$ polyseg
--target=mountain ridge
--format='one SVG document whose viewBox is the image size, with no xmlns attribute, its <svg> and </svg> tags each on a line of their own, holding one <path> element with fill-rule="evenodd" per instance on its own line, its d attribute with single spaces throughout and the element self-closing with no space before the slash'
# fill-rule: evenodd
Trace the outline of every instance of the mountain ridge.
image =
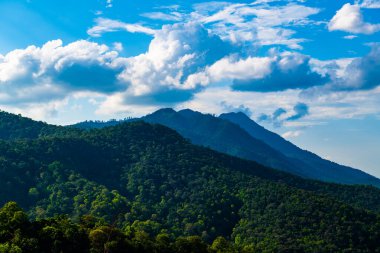
<svg viewBox="0 0 380 253">
<path fill-rule="evenodd" d="M 126 121 L 144 120 L 151 123 L 157 123 L 165 125 L 177 131 L 186 138 L 190 139 L 194 144 L 207 146 L 224 153 L 255 161 L 270 167 L 286 171 L 303 177 L 337 183 L 354 184 L 365 184 L 380 187 L 380 179 L 360 170 L 345 166 L 323 159 L 311 152 L 303 150 L 280 136 L 267 130 L 252 120 L 242 112 L 226 114 L 222 114 L 218 117 L 208 114 L 204 114 L 187 109 L 181 110 L 177 112 L 171 108 L 165 108 L 137 119 L 130 119 Z M 101 128 L 105 123 L 88 122 L 86 128 Z M 80 128 L 84 126 L 84 122 L 73 126 Z M 112 121 L 111 124 L 118 124 L 118 121 Z"/>
<path fill-rule="evenodd" d="M 347 183 L 363 182 L 366 180 L 373 183 L 379 187 L 379 179 L 361 170 L 347 166 L 338 164 L 338 163 L 324 159 L 309 151 L 300 148 L 289 141 L 257 124 L 246 115 L 240 112 L 241 113 L 225 113 L 220 115 L 219 117 L 230 121 L 238 125 L 249 133 L 253 137 L 259 139 L 288 157 L 294 159 L 299 162 L 300 166 L 308 167 L 310 175 L 309 177 L 325 181 L 326 177 L 339 180 L 340 175 L 351 172 L 353 177 Z M 320 167 L 326 167 L 329 169 L 325 169 L 326 176 L 318 177 L 317 173 L 321 173 Z"/>
</svg>

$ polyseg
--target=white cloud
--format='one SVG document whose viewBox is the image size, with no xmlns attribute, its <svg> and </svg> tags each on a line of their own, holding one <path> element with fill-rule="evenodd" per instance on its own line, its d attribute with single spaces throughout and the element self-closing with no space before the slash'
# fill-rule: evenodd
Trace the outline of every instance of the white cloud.
<svg viewBox="0 0 380 253">
<path fill-rule="evenodd" d="M 310 57 L 296 52 L 282 52 L 270 51 L 272 61 L 269 72 L 261 78 L 239 78 L 235 78 L 232 86 L 233 89 L 244 91 L 256 91 L 263 92 L 282 91 L 290 89 L 306 89 L 310 87 L 319 86 L 326 84 L 330 80 L 330 76 L 328 74 L 321 74 L 313 70 L 310 61 Z"/>
<path fill-rule="evenodd" d="M 290 131 L 286 132 L 280 136 L 284 137 L 282 138 L 289 139 L 299 137 L 302 133 L 302 131 L 298 130 L 294 131 Z"/>
<path fill-rule="evenodd" d="M 122 45 L 115 43 L 113 52 L 106 46 L 84 41 L 80 41 L 63 46 L 61 40 L 48 42 L 41 48 L 33 46 L 23 50 L 16 50 L 0 58 L 0 80 L 4 90 L 0 100 L 9 103 L 31 103 L 44 98 L 48 101 L 63 99 L 69 95 L 77 92 L 88 91 L 96 92 L 106 95 L 105 101 L 101 103 L 98 112 L 127 111 L 132 105 L 145 107 L 150 109 L 162 105 L 172 106 L 190 99 L 205 87 L 218 82 L 223 82 L 228 86 L 236 79 L 260 79 L 273 72 L 274 63 L 285 72 L 304 63 L 304 57 L 298 54 L 285 53 L 280 57 L 273 55 L 265 57 L 241 56 L 241 48 L 223 40 L 197 23 L 187 23 L 185 24 L 165 25 L 161 30 L 157 30 L 147 52 L 137 56 L 126 58 L 119 57 L 117 51 L 122 50 Z"/>
<path fill-rule="evenodd" d="M 0 57 L 0 104 L 9 104 L 44 103 L 65 98 L 70 93 L 83 90 L 92 90 L 107 93 L 119 89 L 117 81 L 117 73 L 120 72 L 119 66 L 115 65 L 114 60 L 118 57 L 117 52 L 109 50 L 107 46 L 85 41 L 77 41 L 63 46 L 61 39 L 48 42 L 41 47 L 30 46 L 25 49 L 14 50 L 4 56 Z"/>
<path fill-rule="evenodd" d="M 167 12 L 157 12 L 143 13 L 142 16 L 152 19 L 172 22 L 173 21 L 187 23 L 198 23 L 203 25 L 213 33 L 219 36 L 224 40 L 239 44 L 255 44 L 256 47 L 260 45 L 285 45 L 292 49 L 302 49 L 301 43 L 308 40 L 304 38 L 295 38 L 296 34 L 294 27 L 320 24 L 309 19 L 310 16 L 319 13 L 320 9 L 305 6 L 297 3 L 303 1 L 292 1 L 285 5 L 270 6 L 267 1 L 260 3 L 245 4 L 241 3 L 235 4 L 227 2 L 207 2 L 193 5 L 194 12 L 188 13 L 182 13 L 172 9 Z M 155 30 L 138 24 L 130 24 L 115 20 L 99 18 L 95 20 L 97 24 L 88 30 L 89 35 L 95 37 L 100 37 L 103 33 L 124 30 L 131 32 L 139 32 L 154 35 Z"/>
<path fill-rule="evenodd" d="M 313 105 L 310 109 L 310 114 L 309 118 L 316 120 L 338 119 L 342 119 L 361 118 L 371 115 L 380 115 L 380 89 L 379 87 L 372 90 L 361 90 L 348 92 L 344 91 L 326 93 L 318 97 L 312 98 L 308 98 L 313 100 Z"/>
<path fill-rule="evenodd" d="M 21 114 L 28 117 L 32 118 L 36 120 L 46 121 L 47 120 L 52 120 L 58 116 L 59 112 L 61 112 L 63 108 L 67 105 L 68 101 L 67 99 L 62 99 L 64 100 L 49 101 L 51 102 L 41 103 L 36 103 L 28 104 L 28 106 L 20 107 L 15 106 L 7 104 L 2 104 L 0 103 L 2 109 L 9 112 L 16 114 Z"/>
<path fill-rule="evenodd" d="M 218 5 L 211 2 L 195 5 L 195 11 L 191 15 L 193 20 L 198 20 L 211 29 L 225 40 L 229 40 L 235 43 L 253 42 L 262 45 L 285 45 L 293 49 L 301 49 L 300 43 L 306 40 L 302 38 L 294 38 L 295 32 L 292 28 L 296 26 L 303 26 L 317 23 L 310 20 L 309 16 L 316 14 L 321 10 L 315 8 L 307 7 L 302 5 L 291 3 L 287 5 L 274 6 L 270 6 L 266 4 L 261 5 L 257 3 L 249 4 L 232 4 L 225 2 L 218 2 Z"/>
<path fill-rule="evenodd" d="M 177 10 L 180 8 L 180 5 L 174 4 L 172 5 L 167 5 L 156 7 L 154 8 L 157 9 L 163 9 L 172 10 L 176 11 Z"/>
<path fill-rule="evenodd" d="M 128 92 L 136 96 L 146 95 L 151 93 L 158 92 L 163 89 L 177 89 L 188 90 L 194 89 L 197 87 L 184 85 L 184 81 L 191 74 L 220 59 L 231 52 L 230 44 L 224 42 L 217 36 L 210 33 L 201 26 L 195 23 L 167 25 L 159 31 L 157 31 L 154 38 L 149 45 L 149 49 L 146 53 L 126 59 L 126 67 L 120 78 L 131 85 Z"/>
<path fill-rule="evenodd" d="M 271 72 L 271 65 L 275 59 L 268 57 L 249 57 L 245 59 L 236 59 L 232 56 L 221 59 L 205 69 L 205 71 L 193 74 L 188 77 L 185 83 L 187 87 L 195 87 L 200 84 L 200 85 L 204 86 L 217 82 L 225 80 L 229 80 L 240 79 L 258 79 L 262 78 L 267 75 Z"/>
<path fill-rule="evenodd" d="M 333 88 L 346 90 L 367 89 L 372 89 L 380 85 L 380 74 L 379 70 L 380 66 L 380 44 L 372 44 L 370 53 L 360 58 L 356 58 L 349 64 L 347 66 L 343 77 L 335 83 L 335 87 Z"/>
<path fill-rule="evenodd" d="M 140 15 L 142 16 L 151 19 L 156 20 L 173 21 L 181 21 L 183 18 L 181 13 L 177 12 L 166 13 L 162 12 L 150 12 L 148 13 L 144 13 Z"/>
<path fill-rule="evenodd" d="M 145 27 L 139 24 L 130 24 L 115 20 L 103 18 L 96 18 L 95 21 L 96 25 L 91 28 L 87 31 L 88 35 L 92 36 L 93 37 L 99 37 L 104 33 L 119 31 L 126 31 L 132 33 L 142 33 L 150 35 L 154 35 L 155 34 L 155 30 L 147 27 Z"/>
<path fill-rule="evenodd" d="M 323 72 L 327 73 L 332 77 L 330 82 L 325 85 L 326 86 L 312 88 L 303 92 L 306 95 L 312 96 L 339 91 L 371 90 L 379 86 L 380 86 L 380 75 L 379 71 L 380 65 L 380 44 L 371 44 L 371 51 L 366 55 L 362 57 L 325 61 L 326 62 L 314 60 L 312 62 L 313 68 L 318 72 L 323 73 Z"/>
<path fill-rule="evenodd" d="M 106 97 L 105 101 L 101 102 L 97 109 L 96 108 L 95 114 L 102 116 L 106 116 L 108 118 L 124 118 L 126 114 L 131 117 L 140 117 L 157 110 L 160 109 L 160 105 L 141 104 L 137 105 L 133 103 L 129 103 L 125 98 L 125 94 L 119 93 Z"/>
<path fill-rule="evenodd" d="M 363 0 L 360 4 L 361 7 L 364 8 L 374 8 L 372 9 L 380 8 L 380 1 L 378 0 Z"/>
<path fill-rule="evenodd" d="M 275 110 L 280 107 L 290 111 L 293 109 L 294 105 L 299 102 L 299 91 L 295 90 L 291 90 L 283 92 L 273 92 L 269 93 L 249 92 L 234 91 L 227 87 L 211 87 L 194 95 L 194 99 L 182 103 L 177 106 L 178 109 L 190 108 L 195 110 L 218 114 L 225 112 L 225 107 L 222 101 L 228 101 L 229 106 L 238 108 L 243 104 L 245 108 L 248 108 L 252 113 L 252 118 L 256 118 L 260 116 L 261 113 L 270 114 Z"/>
<path fill-rule="evenodd" d="M 175 108 L 179 109 L 190 108 L 196 110 L 216 114 L 224 113 L 226 108 L 222 102 L 228 101 L 229 106 L 237 108 L 242 106 L 252 112 L 252 118 L 257 119 L 263 114 L 270 115 L 279 108 L 286 110 L 289 114 L 283 114 L 283 119 L 294 115 L 293 107 L 299 103 L 307 103 L 310 105 L 308 118 L 290 122 L 288 121 L 284 123 L 284 127 L 295 127 L 299 128 L 322 124 L 324 121 L 332 119 L 343 119 L 362 118 L 370 115 L 375 116 L 380 116 L 380 87 L 371 90 L 361 91 L 344 91 L 324 93 L 316 97 L 306 97 L 300 96 L 301 91 L 297 90 L 290 90 L 282 92 L 272 92 L 266 93 L 234 91 L 227 87 L 211 87 L 196 94 L 192 100 L 181 103 Z"/>
<path fill-rule="evenodd" d="M 120 57 L 118 52 L 123 50 L 122 43 L 115 43 L 110 47 L 86 41 L 78 41 L 64 46 L 60 40 L 48 42 L 42 47 L 31 46 L 25 49 L 16 50 L 0 57 L 0 104 L 6 105 L 14 111 L 29 108 L 35 110 L 38 115 L 52 115 L 64 105 L 68 97 L 75 97 L 77 93 L 92 92 L 98 96 L 96 100 L 91 100 L 94 95 L 87 96 L 99 115 L 109 115 L 113 117 L 127 114 L 137 116 L 150 112 L 164 105 L 182 108 L 188 107 L 217 114 L 228 108 L 242 108 L 253 112 L 253 117 L 257 117 L 261 112 L 269 114 L 279 107 L 291 112 L 297 103 L 310 103 L 310 113 L 305 124 L 312 124 L 325 118 L 336 117 L 355 117 L 372 113 L 379 113 L 380 106 L 377 75 L 379 53 L 375 50 L 368 57 L 321 62 L 299 53 L 269 51 L 264 55 L 257 55 L 257 49 L 264 45 L 284 45 L 291 49 L 301 49 L 306 38 L 297 38 L 296 27 L 316 24 L 309 18 L 320 9 L 307 7 L 292 1 L 285 5 L 271 5 L 269 0 L 248 4 L 233 4 L 225 2 L 207 3 L 194 6 L 194 13 L 182 14 L 173 9 L 167 9 L 162 12 L 144 13 L 148 18 L 180 22 L 172 25 L 165 25 L 160 29 L 155 30 L 140 24 L 130 24 L 115 20 L 101 18 L 95 19 L 96 25 L 87 31 L 92 37 L 98 37 L 107 32 L 120 31 L 150 34 L 153 38 L 146 53 L 126 58 Z M 333 89 L 325 85 L 316 96 L 307 96 L 300 95 L 302 89 L 315 85 L 314 80 L 320 85 L 327 75 L 332 77 L 332 84 L 338 84 L 337 80 L 346 80 L 351 89 Z M 263 87 L 271 86 L 272 90 L 265 89 L 266 93 L 253 92 L 248 88 L 244 92 L 230 89 L 235 80 L 262 81 Z M 359 16 L 354 17 L 352 22 L 370 30 L 371 25 L 364 22 L 359 8 Z M 265 77 L 282 77 L 274 80 L 280 86 L 272 85 Z M 350 35 L 345 38 L 349 39 L 356 35 Z M 289 86 L 284 80 L 292 82 Z M 301 124 L 298 120 L 292 124 Z M 362 85 L 354 86 L 361 81 Z M 312 75 L 319 74 L 308 79 Z"/>
<path fill-rule="evenodd" d="M 331 31 L 344 31 L 357 34 L 372 34 L 380 30 L 380 24 L 373 24 L 365 22 L 360 6 L 356 4 L 352 5 L 350 3 L 346 3 L 341 9 L 337 11 L 336 15 L 332 18 L 328 25 L 328 29 Z"/>
<path fill-rule="evenodd" d="M 210 34 L 201 27 L 196 25 L 184 29 L 179 25 L 165 27 L 152 42 L 148 53 L 129 58 L 121 58 L 106 46 L 84 41 L 80 41 L 63 46 L 61 41 L 51 41 L 40 48 L 32 46 L 22 50 L 17 50 L 0 57 L 0 104 L 3 109 L 18 113 L 23 113 L 38 119 L 46 119 L 52 117 L 67 104 L 67 97 L 74 97 L 78 94 L 92 90 L 100 95 L 85 95 L 89 98 L 100 96 L 93 105 L 97 109 L 96 113 L 105 117 L 122 117 L 126 115 L 140 116 L 157 109 L 163 105 L 154 101 L 156 95 L 175 90 L 188 90 L 192 97 L 170 103 L 178 108 L 189 108 L 217 114 L 225 111 L 226 105 L 221 102 L 228 101 L 229 108 L 243 108 L 253 113 L 251 117 L 256 118 L 262 113 L 270 114 L 279 107 L 291 112 L 296 104 L 301 102 L 310 104 L 310 114 L 305 122 L 295 121 L 292 126 L 320 124 L 321 120 L 333 118 L 355 118 L 367 115 L 380 115 L 380 87 L 370 90 L 325 92 L 313 97 L 300 97 L 300 90 L 290 90 L 282 92 L 270 92 L 266 93 L 233 91 L 228 87 L 210 87 L 199 91 L 199 85 L 209 85 L 213 82 L 245 77 L 250 78 L 259 78 L 266 75 L 272 71 L 273 62 L 277 62 L 285 69 L 298 65 L 297 58 L 253 57 L 241 58 L 237 55 L 224 56 L 225 51 L 212 61 L 204 61 L 204 58 L 199 58 L 209 46 L 199 48 L 211 38 L 211 45 L 215 44 Z M 107 93 L 107 88 L 94 86 L 84 86 L 74 87 L 75 81 L 69 85 L 59 80 L 60 73 L 71 67 L 84 62 L 110 69 L 121 69 L 125 71 L 118 79 L 122 85 L 116 92 Z M 358 59 L 336 60 L 341 77 L 346 75 L 346 68 Z M 201 73 L 210 80 L 203 84 L 200 80 L 198 85 L 189 85 L 192 73 L 196 75 Z M 376 49 L 370 55 L 360 61 L 360 67 L 378 56 Z M 135 77 L 128 81 L 124 74 L 129 72 Z M 324 63 L 313 63 L 323 69 Z M 166 77 L 179 81 L 177 85 Z M 117 78 L 121 70 L 112 74 Z M 186 77 L 181 80 L 180 75 Z M 200 66 L 203 71 L 198 71 Z"/>
<path fill-rule="evenodd" d="M 114 43 L 113 44 L 114 51 L 115 49 L 118 53 L 119 52 L 123 51 L 123 44 L 119 42 L 116 42 Z"/>
<path fill-rule="evenodd" d="M 322 75 L 326 75 L 328 74 L 332 79 L 343 78 L 345 75 L 347 66 L 354 60 L 358 58 L 343 58 L 330 60 L 326 60 L 322 61 L 317 59 L 310 59 L 310 65 L 313 71 L 314 71 Z"/>
<path fill-rule="evenodd" d="M 342 38 L 350 40 L 357 38 L 359 36 L 353 35 L 349 35 L 345 36 Z"/>
</svg>

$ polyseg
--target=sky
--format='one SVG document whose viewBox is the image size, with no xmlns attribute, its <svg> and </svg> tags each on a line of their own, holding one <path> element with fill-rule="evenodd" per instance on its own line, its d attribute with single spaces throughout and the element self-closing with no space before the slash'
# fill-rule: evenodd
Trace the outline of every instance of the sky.
<svg viewBox="0 0 380 253">
<path fill-rule="evenodd" d="M 380 178 L 380 0 L 341 1 L 319 0 L 269 0 L 243 1 L 156 0 L 144 1 L 114 0 L 0 0 L 0 109 L 55 124 L 70 124 L 85 120 L 103 120 L 142 116 L 163 107 L 171 107 L 178 110 L 188 108 L 206 113 L 218 114 L 233 111 L 243 111 L 257 122 L 296 144 L 325 158 L 361 169 Z"/>
</svg>

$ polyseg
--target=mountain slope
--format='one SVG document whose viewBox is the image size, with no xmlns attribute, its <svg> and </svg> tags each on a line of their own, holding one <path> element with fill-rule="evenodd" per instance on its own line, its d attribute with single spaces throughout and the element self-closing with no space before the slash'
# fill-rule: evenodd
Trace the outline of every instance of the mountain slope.
<svg viewBox="0 0 380 253">
<path fill-rule="evenodd" d="M 227 121 L 219 119 L 210 115 L 203 114 L 189 110 L 184 110 L 177 112 L 172 109 L 161 109 L 140 119 L 150 123 L 156 123 L 164 125 L 175 130 L 194 144 L 205 146 L 221 152 L 247 159 L 252 160 L 269 167 L 276 168 L 296 174 L 301 173 L 290 163 L 286 157 L 263 142 L 253 138 L 242 129 Z"/>
<path fill-rule="evenodd" d="M 32 140 L 0 141 L 0 182 L 4 189 L 0 193 L 0 204 L 12 200 L 18 201 L 34 217 L 42 218 L 65 212 L 75 218 L 87 213 L 101 217 L 128 230 L 142 229 L 154 236 L 163 231 L 175 236 L 186 235 L 199 235 L 208 242 L 220 235 L 230 238 L 238 245 L 250 245 L 257 251 L 266 251 L 337 252 L 350 249 L 357 252 L 375 252 L 379 249 L 380 229 L 380 190 L 372 187 L 355 187 L 331 184 L 301 179 L 286 173 L 270 169 L 253 162 L 236 158 L 190 144 L 174 131 L 166 127 L 137 122 L 101 129 L 79 132 L 75 135 L 45 137 Z"/>
<path fill-rule="evenodd" d="M 140 119 L 149 122 L 162 124 L 176 130 L 183 136 L 189 139 L 195 144 L 206 146 L 221 152 L 258 162 L 264 165 L 289 172 L 303 177 L 332 182 L 348 184 L 365 184 L 380 187 L 380 180 L 370 175 L 359 170 L 344 166 L 325 160 L 310 152 L 302 150 L 297 147 L 276 134 L 269 131 L 257 124 L 242 113 L 223 114 L 218 118 L 189 110 L 184 110 L 177 112 L 171 109 L 162 109 L 154 113 L 146 116 Z M 234 123 L 230 125 L 227 121 Z"/>
<path fill-rule="evenodd" d="M 161 124 L 169 127 L 177 131 L 183 136 L 195 144 L 206 146 L 218 151 L 250 160 L 256 161 L 266 166 L 289 172 L 293 174 L 308 178 L 331 182 L 347 184 L 362 184 L 380 187 L 380 179 L 359 170 L 344 166 L 325 160 L 310 152 L 301 149 L 274 133 L 267 130 L 250 119 L 244 113 L 238 113 L 222 114 L 218 118 L 211 115 L 203 114 L 188 109 L 177 112 L 170 108 L 159 110 L 140 119 L 129 119 L 129 121 L 143 120 L 147 122 Z M 127 121 L 94 122 L 90 121 L 76 124 L 72 127 L 84 129 L 99 128 L 111 125 L 116 125 Z"/>
<path fill-rule="evenodd" d="M 223 119 L 228 120 L 238 125 L 253 137 L 264 142 L 268 145 L 290 158 L 297 167 L 303 168 L 302 172 L 303 176 L 320 180 L 334 182 L 349 184 L 365 184 L 374 185 L 380 188 L 380 180 L 362 171 L 338 164 L 324 159 L 308 151 L 300 149 L 300 148 L 276 134 L 267 130 L 252 120 L 243 113 L 231 113 L 221 114 L 219 117 Z"/>
</svg>

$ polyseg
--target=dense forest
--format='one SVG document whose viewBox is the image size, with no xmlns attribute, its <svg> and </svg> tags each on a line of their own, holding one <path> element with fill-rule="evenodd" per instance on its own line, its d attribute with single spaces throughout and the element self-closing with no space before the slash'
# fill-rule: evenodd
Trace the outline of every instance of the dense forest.
<svg viewBox="0 0 380 253">
<path fill-rule="evenodd" d="M 217 237 L 211 244 L 207 244 L 198 236 L 185 236 L 172 239 L 167 233 L 162 232 L 153 238 L 143 230 L 136 228 L 132 230 L 123 231 L 111 224 L 108 224 L 92 216 L 83 216 L 78 222 L 74 222 L 66 216 L 62 215 L 47 219 L 41 219 L 37 221 L 30 221 L 27 214 L 14 202 L 9 202 L 0 209 L 0 252 L 5 253 L 17 253 L 21 252 L 34 253 L 62 252 L 101 253 L 107 252 L 112 253 L 125 252 L 138 253 L 151 252 L 174 253 L 197 253 L 250 252 L 250 247 L 237 248 L 223 237 Z"/>
<path fill-rule="evenodd" d="M 8 133 L 0 143 L 0 205 L 4 206 L 0 212 L 0 252 L 235 252 L 380 252 L 380 190 L 370 186 L 349 186 L 302 179 L 287 173 L 268 168 L 251 161 L 240 159 L 192 144 L 177 133 L 167 127 L 140 122 L 125 123 L 101 129 L 84 130 L 56 127 L 32 121 L 27 122 L 19 116 L 7 115 L 13 117 L 14 123 L 6 126 Z M 31 130 L 26 134 L 21 131 L 25 127 Z M 23 128 L 19 126 L 18 119 L 22 119 Z"/>
</svg>

